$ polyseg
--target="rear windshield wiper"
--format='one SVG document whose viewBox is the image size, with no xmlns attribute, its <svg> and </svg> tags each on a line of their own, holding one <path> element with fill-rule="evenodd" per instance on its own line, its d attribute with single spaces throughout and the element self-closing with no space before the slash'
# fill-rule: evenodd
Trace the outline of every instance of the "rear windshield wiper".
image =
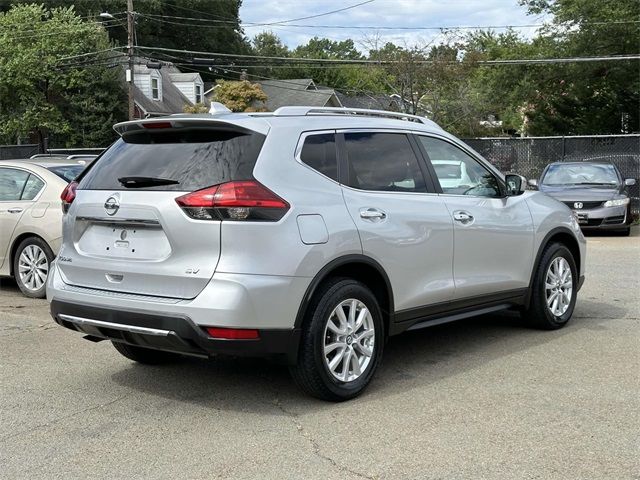
<svg viewBox="0 0 640 480">
<path fill-rule="evenodd" d="M 170 179 L 154 177 L 132 176 L 127 177 L 122 177 L 118 178 L 119 183 L 128 188 L 141 188 L 153 186 L 172 185 L 179 184 L 179 181 Z"/>
</svg>

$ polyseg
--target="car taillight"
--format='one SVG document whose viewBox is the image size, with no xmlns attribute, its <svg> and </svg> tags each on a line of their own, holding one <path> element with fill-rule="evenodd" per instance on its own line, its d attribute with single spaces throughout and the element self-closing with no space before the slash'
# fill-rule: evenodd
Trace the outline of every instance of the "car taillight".
<svg viewBox="0 0 640 480">
<path fill-rule="evenodd" d="M 267 188 L 255 180 L 247 181 L 233 181 L 209 187 L 178 197 L 176 201 L 186 214 L 192 218 L 202 220 L 265 221 L 279 221 L 289 209 L 289 204 Z"/>
<path fill-rule="evenodd" d="M 67 213 L 69 209 L 71 204 L 74 200 L 76 196 L 76 192 L 78 185 L 77 181 L 73 181 L 67 185 L 61 194 L 62 206 L 63 213 Z"/>
</svg>

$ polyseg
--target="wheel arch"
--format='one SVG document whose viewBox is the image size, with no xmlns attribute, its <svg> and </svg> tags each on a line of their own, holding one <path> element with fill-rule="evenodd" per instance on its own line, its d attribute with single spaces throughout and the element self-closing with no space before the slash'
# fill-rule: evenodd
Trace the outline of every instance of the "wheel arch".
<svg viewBox="0 0 640 480">
<path fill-rule="evenodd" d="M 540 261 L 545 250 L 551 243 L 556 242 L 563 244 L 570 250 L 575 261 L 578 274 L 581 270 L 581 265 L 582 259 L 580 255 L 580 248 L 578 242 L 573 233 L 569 228 L 563 227 L 556 227 L 548 232 L 541 242 L 537 252 L 530 277 L 528 293 L 526 300 L 526 307 L 529 307 L 531 298 L 531 294 L 533 287 L 534 278 Z"/>
<path fill-rule="evenodd" d="M 25 239 L 33 237 L 42 240 L 46 245 L 50 245 L 42 236 L 32 232 L 23 232 L 16 237 L 11 245 L 9 259 L 10 263 L 10 267 L 9 272 L 12 277 L 14 276 L 14 262 L 18 247 Z"/>
<path fill-rule="evenodd" d="M 383 267 L 376 261 L 370 257 L 358 254 L 353 254 L 336 258 L 324 266 L 315 276 L 306 290 L 298 310 L 295 322 L 295 328 L 300 328 L 310 302 L 318 287 L 326 280 L 335 277 L 349 277 L 361 282 L 370 288 L 377 300 L 382 311 L 385 328 L 385 335 L 387 334 L 395 311 L 392 287 L 389 279 Z"/>
</svg>

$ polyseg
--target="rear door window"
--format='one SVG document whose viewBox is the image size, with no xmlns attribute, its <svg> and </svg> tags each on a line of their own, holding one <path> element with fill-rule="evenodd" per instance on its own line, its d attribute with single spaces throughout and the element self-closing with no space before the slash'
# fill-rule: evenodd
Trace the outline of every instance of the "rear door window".
<svg viewBox="0 0 640 480">
<path fill-rule="evenodd" d="M 28 179 L 26 183 L 22 193 L 21 200 L 33 200 L 39 193 L 45 185 L 43 181 L 35 175 L 31 174 Z"/>
<path fill-rule="evenodd" d="M 25 185 L 30 174 L 26 171 L 12 168 L 0 168 L 0 201 L 20 201 Z"/>
<path fill-rule="evenodd" d="M 119 140 L 91 165 L 81 179 L 79 188 L 90 190 L 121 190 L 125 189 L 119 179 L 130 177 L 136 177 L 171 180 L 173 183 L 136 187 L 137 190 L 184 191 L 193 191 L 214 185 L 234 180 L 251 179 L 253 170 L 265 138 L 263 134 L 213 130 L 192 130 L 194 131 L 142 132 L 128 134 Z"/>
<path fill-rule="evenodd" d="M 338 180 L 337 162 L 335 142 L 335 135 L 332 133 L 325 133 L 321 134 L 313 134 L 309 135 L 305 138 L 302 150 L 300 156 L 301 161 L 322 174 L 336 181 Z"/>
<path fill-rule="evenodd" d="M 410 192 L 427 192 L 426 184 L 416 156 L 412 148 L 407 135 L 398 133 L 354 132 L 345 134 L 346 150 L 348 158 L 349 186 L 359 189 L 377 191 Z"/>
</svg>

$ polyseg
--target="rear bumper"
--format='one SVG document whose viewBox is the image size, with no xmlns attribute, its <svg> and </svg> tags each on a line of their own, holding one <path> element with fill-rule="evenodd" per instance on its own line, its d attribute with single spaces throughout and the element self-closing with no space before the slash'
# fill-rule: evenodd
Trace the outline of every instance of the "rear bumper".
<svg viewBox="0 0 640 480">
<path fill-rule="evenodd" d="M 298 310 L 311 279 L 306 277 L 297 277 L 220 273 L 216 272 L 204 289 L 194 299 L 169 298 L 74 286 L 66 282 L 61 271 L 54 261 L 47 282 L 47 297 L 49 301 L 57 301 L 73 304 L 89 304 L 106 309 L 152 313 L 163 312 L 167 317 L 187 318 L 200 327 L 240 328 L 266 330 L 286 330 L 293 329 Z"/>
<path fill-rule="evenodd" d="M 180 315 L 133 310 L 106 308 L 96 304 L 73 303 L 52 299 L 50 307 L 52 318 L 62 326 L 96 338 L 121 342 L 136 346 L 202 357 L 209 357 L 218 354 L 240 356 L 276 357 L 292 364 L 296 362 L 300 335 L 300 329 L 259 329 L 259 338 L 248 340 L 232 340 L 214 339 L 207 335 L 203 328 L 198 326 L 188 317 Z"/>
</svg>

